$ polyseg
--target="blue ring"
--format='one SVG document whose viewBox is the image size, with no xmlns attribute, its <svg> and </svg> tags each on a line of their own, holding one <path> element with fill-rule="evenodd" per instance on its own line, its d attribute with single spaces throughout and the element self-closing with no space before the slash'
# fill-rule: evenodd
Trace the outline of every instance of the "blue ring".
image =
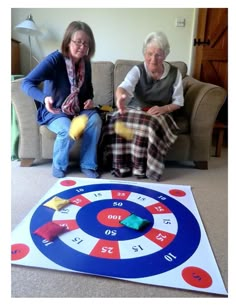
<svg viewBox="0 0 236 305">
<path fill-rule="evenodd" d="M 44 202 L 48 201 L 50 198 L 44 201 L 36 210 L 31 218 L 30 229 L 32 239 L 37 247 L 44 255 L 57 264 L 70 270 L 91 274 L 121 278 L 136 278 L 160 274 L 168 271 L 180 265 L 193 255 L 199 245 L 201 237 L 201 233 L 199 225 L 193 214 L 185 207 L 176 200 L 162 193 L 139 186 L 118 184 L 97 184 L 79 187 L 79 189 L 83 189 L 80 194 L 84 194 L 90 192 L 96 192 L 99 190 L 121 190 L 143 194 L 159 201 L 158 197 L 161 196 L 167 197 L 164 203 L 176 217 L 178 224 L 178 231 L 173 241 L 163 249 L 149 255 L 127 259 L 108 259 L 87 255 L 65 245 L 60 239 L 56 239 L 53 243 L 47 246 L 43 243 L 41 238 L 32 233 L 38 228 L 47 222 L 51 221 L 53 217 L 54 211 L 50 209 L 46 209 L 42 206 Z M 57 194 L 57 196 L 68 199 L 77 195 L 77 191 L 78 187 L 76 187 Z"/>
</svg>

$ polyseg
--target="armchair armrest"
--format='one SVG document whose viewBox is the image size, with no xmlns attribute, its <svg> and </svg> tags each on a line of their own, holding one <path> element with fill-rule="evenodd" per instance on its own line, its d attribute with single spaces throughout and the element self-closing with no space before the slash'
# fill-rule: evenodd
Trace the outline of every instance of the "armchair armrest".
<svg viewBox="0 0 236 305">
<path fill-rule="evenodd" d="M 191 153 L 193 160 L 198 161 L 209 160 L 205 158 L 210 156 L 211 141 L 213 128 L 217 115 L 225 101 L 227 93 L 226 90 L 221 87 L 211 84 L 202 82 L 197 80 L 190 76 L 188 76 L 184 79 L 185 95 L 185 110 L 189 118 L 190 122 L 191 146 Z"/>
<path fill-rule="evenodd" d="M 11 82 L 11 101 L 14 107 L 18 121 L 20 136 L 19 146 L 19 150 L 18 154 L 20 159 L 35 159 L 40 158 L 40 142 L 39 127 L 37 123 L 37 111 L 36 106 L 33 99 L 28 96 L 22 91 L 21 86 L 22 78 Z"/>
</svg>

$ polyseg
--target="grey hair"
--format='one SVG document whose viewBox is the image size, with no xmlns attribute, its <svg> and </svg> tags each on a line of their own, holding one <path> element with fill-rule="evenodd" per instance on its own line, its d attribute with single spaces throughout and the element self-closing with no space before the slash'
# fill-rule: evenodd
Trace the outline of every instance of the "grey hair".
<svg viewBox="0 0 236 305">
<path fill-rule="evenodd" d="M 148 34 L 144 41 L 143 46 L 143 54 L 145 53 L 148 46 L 150 45 L 154 45 L 159 48 L 163 50 L 166 58 L 169 53 L 170 53 L 170 46 L 166 35 L 162 32 L 152 32 Z"/>
</svg>

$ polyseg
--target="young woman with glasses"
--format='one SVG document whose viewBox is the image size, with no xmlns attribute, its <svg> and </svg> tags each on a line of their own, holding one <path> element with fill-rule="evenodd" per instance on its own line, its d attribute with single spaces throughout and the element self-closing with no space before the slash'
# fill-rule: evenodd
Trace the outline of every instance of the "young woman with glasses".
<svg viewBox="0 0 236 305">
<path fill-rule="evenodd" d="M 67 172 L 69 161 L 69 153 L 75 141 L 69 134 L 72 119 L 79 115 L 86 115 L 88 119 L 87 124 L 81 137 L 80 155 L 78 157 L 81 171 L 89 178 L 99 178 L 97 159 L 97 145 L 100 137 L 102 122 L 93 102 L 93 88 L 91 80 L 91 65 L 90 60 L 95 52 L 95 42 L 93 33 L 91 29 L 86 23 L 79 21 L 73 21 L 68 25 L 63 38 L 60 51 L 58 50 L 51 53 L 36 66 L 25 78 L 22 84 L 23 91 L 34 99 L 36 103 L 38 113 L 37 118 L 38 124 L 47 126 L 47 128 L 56 134 L 53 153 L 52 175 L 60 179 L 65 176 Z M 43 83 L 43 89 L 38 88 L 41 83 Z"/>
</svg>

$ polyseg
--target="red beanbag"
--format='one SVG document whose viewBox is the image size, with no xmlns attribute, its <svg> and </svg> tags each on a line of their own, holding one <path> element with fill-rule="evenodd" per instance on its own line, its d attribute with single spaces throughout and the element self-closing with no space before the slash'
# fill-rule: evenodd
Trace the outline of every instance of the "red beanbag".
<svg viewBox="0 0 236 305">
<path fill-rule="evenodd" d="M 57 236 L 67 231 L 67 228 L 65 226 L 61 226 L 53 222 L 49 222 L 40 227 L 36 230 L 33 233 L 49 241 L 50 241 L 54 240 Z"/>
</svg>

